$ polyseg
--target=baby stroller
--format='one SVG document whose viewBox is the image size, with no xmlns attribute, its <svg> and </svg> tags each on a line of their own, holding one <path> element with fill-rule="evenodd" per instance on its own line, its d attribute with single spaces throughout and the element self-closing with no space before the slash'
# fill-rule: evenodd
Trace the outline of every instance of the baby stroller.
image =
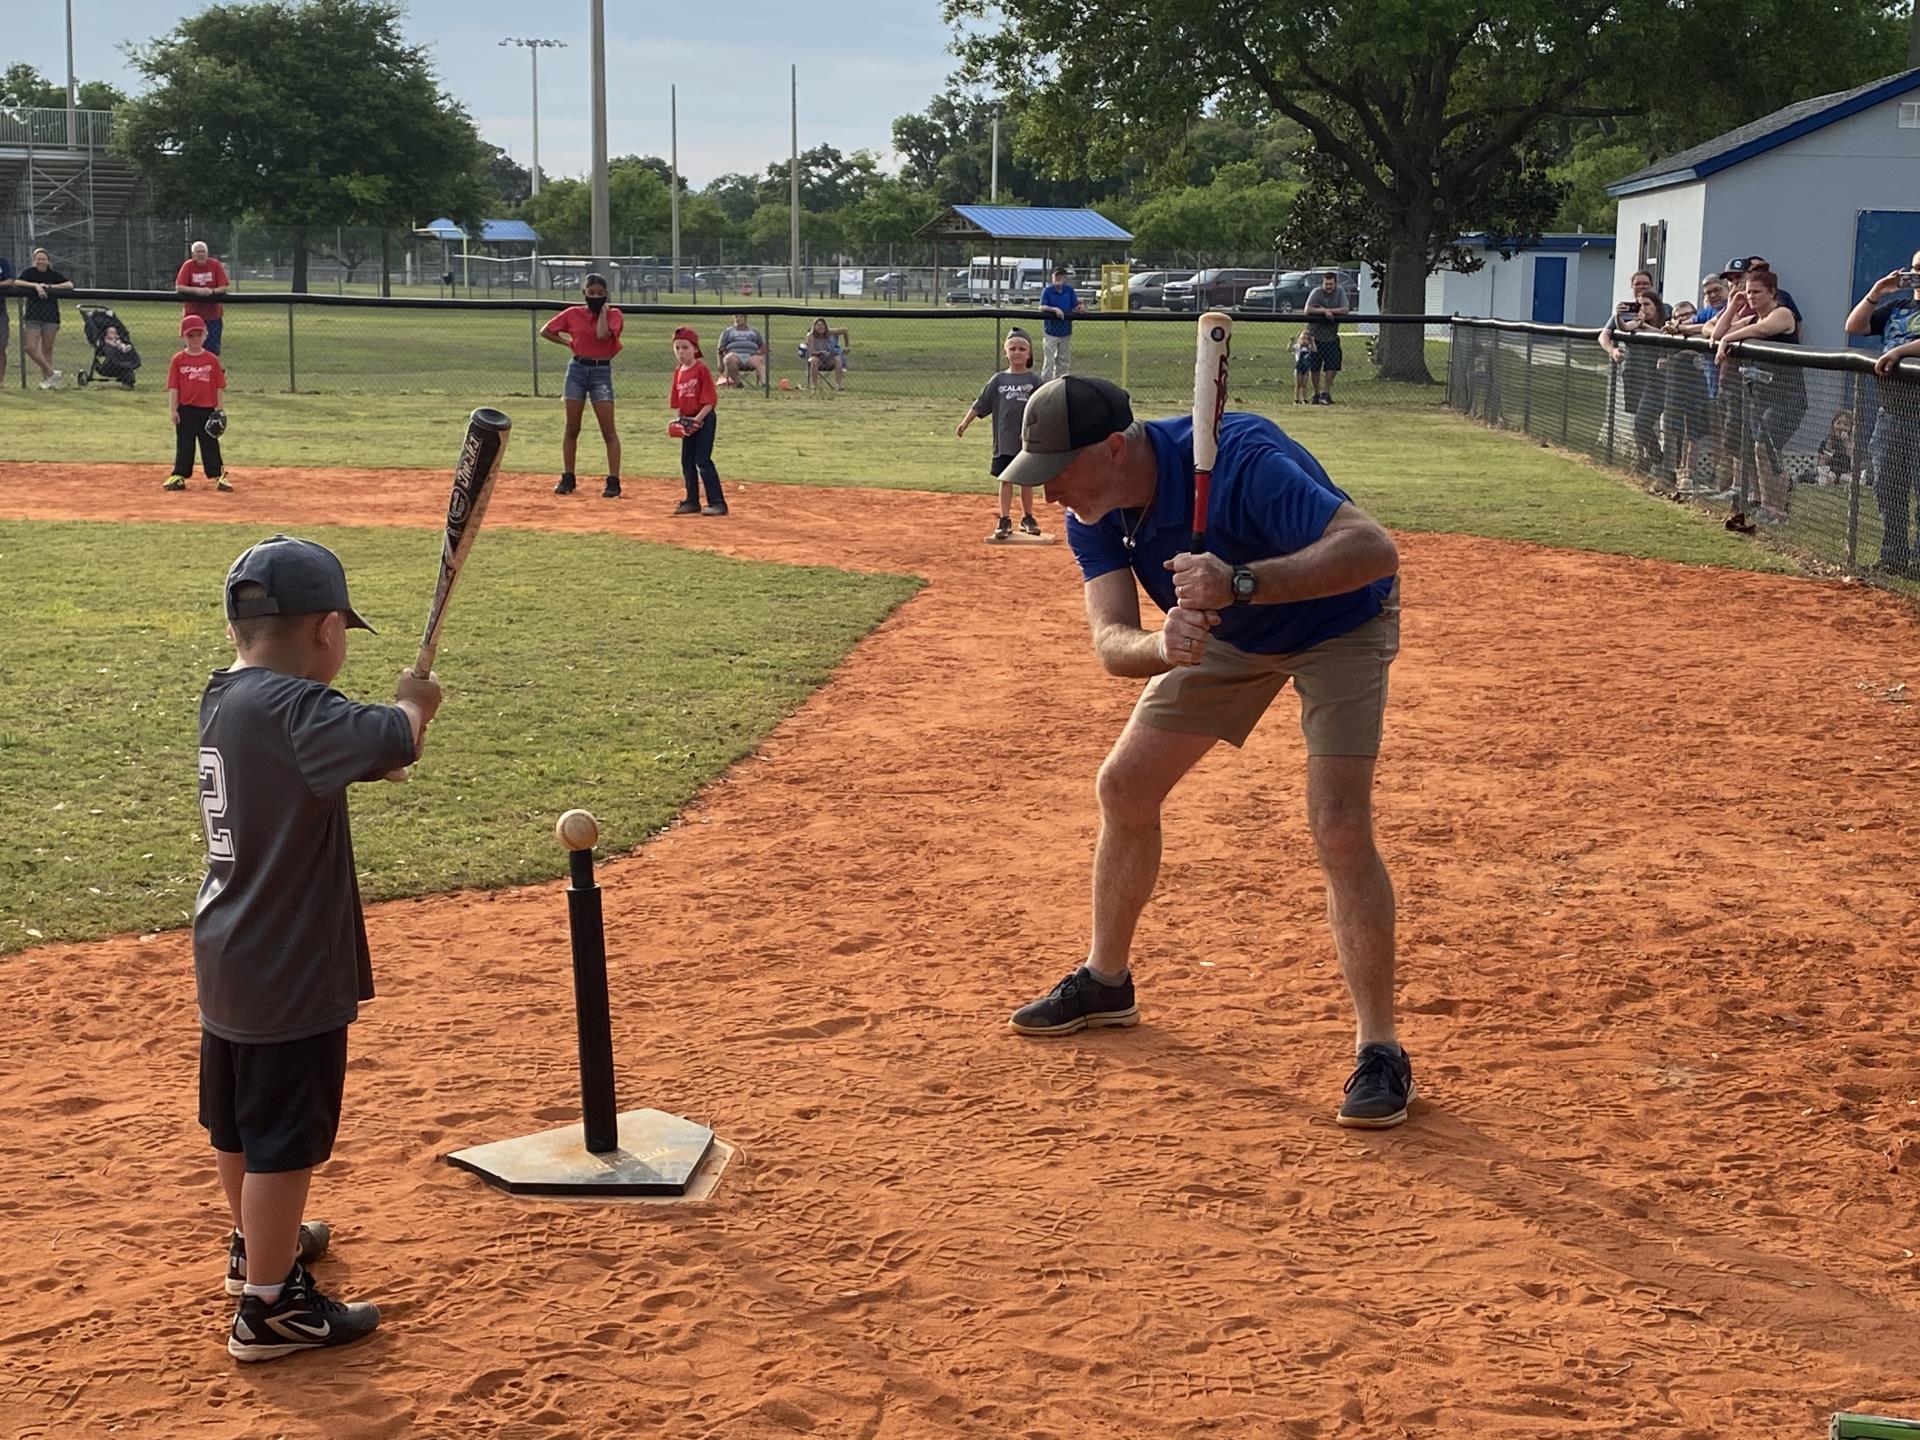
<svg viewBox="0 0 1920 1440">
<path fill-rule="evenodd" d="M 125 325 L 110 307 L 81 304 L 77 308 L 84 321 L 86 339 L 93 347 L 91 364 L 76 378 L 83 386 L 95 381 L 116 381 L 124 388 L 132 389 L 135 384 L 134 372 L 140 368 L 142 362 Z"/>
</svg>

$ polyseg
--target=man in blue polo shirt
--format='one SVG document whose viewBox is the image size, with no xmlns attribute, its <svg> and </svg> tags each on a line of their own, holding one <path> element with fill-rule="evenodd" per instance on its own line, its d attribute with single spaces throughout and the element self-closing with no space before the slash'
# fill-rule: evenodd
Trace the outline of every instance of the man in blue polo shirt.
<svg viewBox="0 0 1920 1440">
<path fill-rule="evenodd" d="M 1068 280 L 1069 272 L 1065 266 L 1056 266 L 1051 273 L 1051 283 L 1041 291 L 1040 304 L 1044 314 L 1041 378 L 1043 382 L 1066 376 L 1071 370 L 1072 317 L 1080 308 L 1076 293 Z"/>
<path fill-rule="evenodd" d="M 1014 484 L 1044 486 L 1047 501 L 1069 507 L 1068 536 L 1085 581 L 1085 600 L 1096 653 L 1109 674 L 1148 680 L 1132 717 L 1103 764 L 1096 784 L 1102 823 L 1094 857 L 1093 934 L 1087 959 L 1049 993 L 1016 1011 L 1010 1023 L 1022 1035 L 1051 1036 L 1138 1022 L 1129 958 L 1135 925 L 1155 886 L 1161 854 L 1161 805 L 1177 783 L 1219 740 L 1240 747 L 1289 678 L 1301 699 L 1309 825 L 1327 883 L 1329 919 L 1341 968 L 1355 1006 L 1357 1059 L 1338 1118 L 1342 1125 L 1378 1129 L 1402 1123 L 1415 1088 L 1394 1023 L 1394 895 L 1372 836 L 1371 799 L 1390 665 L 1399 647 L 1398 551 L 1388 533 L 1351 503 L 1308 452 L 1264 417 L 1232 413 L 1223 419 L 1205 526 L 1207 554 L 1187 554 L 1192 521 L 1193 449 L 1190 419 L 1135 423 L 1127 393 L 1105 380 L 1069 377 L 1040 386 L 1027 402 L 1020 453 L 1002 476 Z M 1157 628 L 1142 625 L 1136 581 L 1166 614 Z"/>
</svg>

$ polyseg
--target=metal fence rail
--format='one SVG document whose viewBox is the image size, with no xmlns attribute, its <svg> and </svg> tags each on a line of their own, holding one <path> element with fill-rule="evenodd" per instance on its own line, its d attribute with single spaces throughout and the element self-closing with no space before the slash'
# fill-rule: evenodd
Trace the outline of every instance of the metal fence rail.
<svg viewBox="0 0 1920 1440">
<path fill-rule="evenodd" d="M 221 350 L 231 393 L 442 394 L 496 398 L 559 395 L 569 355 L 539 338 L 540 327 L 568 301 L 531 299 L 467 300 L 243 293 L 226 296 Z M 1044 317 L 1027 309 L 843 306 L 829 310 L 743 301 L 737 306 L 622 305 L 624 349 L 615 373 L 622 390 L 665 393 L 674 328 L 689 324 L 700 333 L 709 363 L 719 374 L 719 333 L 743 312 L 769 347 L 762 391 L 804 390 L 817 381 L 800 351 L 812 320 L 824 317 L 844 348 L 846 394 L 956 417 L 1003 361 L 1004 335 L 1015 324 L 1029 331 L 1038 363 Z M 1194 315 L 1155 311 L 1124 315 L 1093 313 L 1076 317 L 1072 357 L 1076 372 L 1116 378 L 1152 408 L 1181 409 L 1191 397 Z M 165 359 L 177 348 L 181 301 L 169 292 L 79 289 L 61 300 L 64 322 L 56 343 L 56 363 L 77 372 L 89 359 L 79 309 L 110 306 L 143 355 L 136 384 L 163 385 Z M 1234 340 L 1234 404 L 1267 411 L 1290 403 L 1296 383 L 1292 341 L 1305 324 L 1303 315 L 1242 315 Z M 1338 401 L 1357 405 L 1438 403 L 1438 388 L 1380 382 L 1366 356 L 1382 324 L 1421 325 L 1428 371 L 1437 382 L 1447 370 L 1446 316 L 1370 317 L 1343 327 L 1346 370 L 1336 388 Z M 23 354 L 10 381 L 24 387 L 32 379 Z"/>
<path fill-rule="evenodd" d="M 1856 352 L 1818 352 L 1791 345 L 1742 343 L 1722 362 L 1706 340 L 1657 334 L 1621 335 L 1623 357 L 1613 363 L 1592 331 L 1515 321 L 1455 320 L 1448 393 L 1451 407 L 1490 424 L 1517 429 L 1639 475 L 1651 492 L 1721 512 L 1729 528 L 1761 534 L 1770 544 L 1904 592 L 1920 591 L 1920 545 L 1912 531 L 1920 516 L 1920 364 L 1905 362 L 1892 376 L 1876 376 L 1871 358 Z"/>
</svg>

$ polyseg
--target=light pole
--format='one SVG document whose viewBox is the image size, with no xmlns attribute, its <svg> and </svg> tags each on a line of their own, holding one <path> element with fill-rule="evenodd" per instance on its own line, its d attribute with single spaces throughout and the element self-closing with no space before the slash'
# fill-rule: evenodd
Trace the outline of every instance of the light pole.
<svg viewBox="0 0 1920 1440">
<path fill-rule="evenodd" d="M 611 257 L 606 85 L 605 0 L 591 0 L 591 94 L 592 126 L 591 243 L 595 264 L 607 264 Z"/>
<path fill-rule="evenodd" d="M 532 72 L 532 161 L 530 181 L 530 194 L 537 196 L 540 190 L 541 178 L 539 159 L 538 92 L 538 51 L 542 48 L 566 48 L 565 42 L 553 39 L 509 37 L 498 42 L 503 47 L 518 47 L 527 49 L 530 55 Z"/>
<path fill-rule="evenodd" d="M 67 75 L 67 138 L 69 148 L 77 148 L 77 78 L 75 73 L 73 31 L 73 0 L 66 0 L 65 13 L 66 25 Z"/>
<path fill-rule="evenodd" d="M 997 103 L 992 119 L 990 203 L 997 204 L 1001 113 Z"/>
</svg>

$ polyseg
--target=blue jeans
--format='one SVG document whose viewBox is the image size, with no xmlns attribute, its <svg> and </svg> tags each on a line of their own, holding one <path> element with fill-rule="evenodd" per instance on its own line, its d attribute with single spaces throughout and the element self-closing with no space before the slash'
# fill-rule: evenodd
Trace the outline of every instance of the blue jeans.
<svg viewBox="0 0 1920 1440">
<path fill-rule="evenodd" d="M 222 316 L 207 320 L 207 332 L 204 345 L 207 350 L 217 355 L 220 353 L 223 322 Z"/>
<path fill-rule="evenodd" d="M 604 362 L 585 362 L 577 358 L 570 360 L 565 377 L 563 395 L 567 401 L 589 401 L 593 403 L 611 403 L 614 399 L 611 366 Z"/>
<path fill-rule="evenodd" d="M 687 502 L 699 504 L 701 485 L 704 481 L 707 505 L 717 506 L 725 504 L 725 498 L 712 454 L 717 414 L 709 414 L 697 430 L 683 437 L 681 459 Z"/>
</svg>

